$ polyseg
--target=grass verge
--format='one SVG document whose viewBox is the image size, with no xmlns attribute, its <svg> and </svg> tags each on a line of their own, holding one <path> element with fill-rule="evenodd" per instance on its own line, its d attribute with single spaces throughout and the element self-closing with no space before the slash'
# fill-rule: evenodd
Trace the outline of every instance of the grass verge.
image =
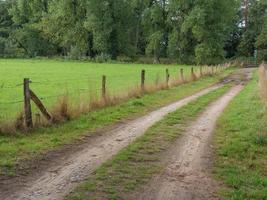
<svg viewBox="0 0 267 200">
<path fill-rule="evenodd" d="M 203 78 L 197 81 L 166 90 L 159 91 L 149 95 L 145 95 L 139 98 L 135 98 L 115 106 L 104 108 L 90 113 L 65 123 L 51 127 L 39 129 L 32 133 L 27 135 L 22 134 L 10 136 L 0 135 L 0 174 L 5 175 L 14 175 L 14 169 L 17 164 L 27 160 L 33 159 L 49 151 L 57 149 L 78 139 L 82 139 L 83 137 L 93 133 L 97 129 L 118 122 L 123 119 L 131 117 L 137 117 L 159 107 L 193 94 L 198 91 L 212 85 L 220 80 L 220 79 L 233 71 L 233 69 L 228 69 L 223 75 Z"/>
<path fill-rule="evenodd" d="M 160 172 L 164 168 L 164 164 L 161 160 L 163 154 L 182 133 L 187 122 L 195 119 L 205 108 L 209 104 L 221 96 L 231 87 L 228 85 L 203 96 L 197 99 L 180 109 L 168 115 L 161 121 L 157 123 L 153 126 L 141 137 L 124 149 L 110 160 L 105 163 L 82 185 L 70 195 L 69 199 L 74 200 L 97 199 L 127 199 L 127 194 L 133 191 L 150 180 L 153 175 Z"/>
<path fill-rule="evenodd" d="M 220 119 L 218 123 L 218 127 L 215 140 L 216 154 L 216 162 L 215 173 L 219 180 L 223 181 L 227 187 L 221 191 L 222 198 L 227 199 L 240 200 L 251 199 L 260 200 L 267 199 L 267 117 L 267 112 L 263 102 L 261 99 L 258 84 L 258 78 L 255 72 L 253 79 L 237 97 L 233 100 Z"/>
</svg>

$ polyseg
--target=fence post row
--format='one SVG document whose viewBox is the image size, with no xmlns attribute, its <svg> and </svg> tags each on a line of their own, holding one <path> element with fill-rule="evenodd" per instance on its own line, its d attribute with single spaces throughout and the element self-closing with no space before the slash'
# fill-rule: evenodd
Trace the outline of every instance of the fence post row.
<svg viewBox="0 0 267 200">
<path fill-rule="evenodd" d="M 25 120 L 25 124 L 27 128 L 31 128 L 33 127 L 33 123 L 31 105 L 31 100 L 34 102 L 44 116 L 48 121 L 52 120 L 53 118 L 46 108 L 42 102 L 32 90 L 30 90 L 30 79 L 28 78 L 24 78 L 23 86 L 24 92 L 24 108 Z M 106 85 L 107 79 L 105 75 L 103 75 L 102 78 L 102 96 L 105 101 L 106 99 Z M 141 74 L 141 89 L 143 93 L 145 91 L 145 87 L 146 71 L 142 69 Z M 166 69 L 166 82 L 167 88 L 169 85 L 170 77 L 169 70 L 170 69 Z M 180 70 L 180 77 L 182 82 L 185 83 L 184 70 L 182 67 Z M 214 74 L 214 71 L 222 68 L 224 67 L 216 67 L 214 70 L 214 66 L 211 66 L 212 74 Z M 200 66 L 200 75 L 203 76 L 203 68 L 204 67 Z M 194 69 L 192 66 L 191 71 L 191 75 L 194 76 Z M 204 71 L 208 70 L 210 72 L 209 67 L 205 66 Z"/>
<path fill-rule="evenodd" d="M 23 85 L 24 93 L 24 108 L 25 120 L 25 124 L 27 128 L 32 128 L 33 126 L 32 114 L 31 109 L 31 105 L 30 101 L 31 101 L 30 89 L 29 84 L 30 84 L 30 80 L 29 78 L 25 78 L 24 81 Z"/>
<path fill-rule="evenodd" d="M 106 77 L 104 74 L 102 77 L 102 97 L 105 101 L 106 99 Z"/>
<path fill-rule="evenodd" d="M 141 91 L 144 92 L 145 90 L 145 70 L 142 70 L 141 73 Z"/>
</svg>

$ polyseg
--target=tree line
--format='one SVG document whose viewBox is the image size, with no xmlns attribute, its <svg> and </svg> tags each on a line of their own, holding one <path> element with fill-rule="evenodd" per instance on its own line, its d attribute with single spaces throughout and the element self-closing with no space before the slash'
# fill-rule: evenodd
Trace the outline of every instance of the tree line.
<svg viewBox="0 0 267 200">
<path fill-rule="evenodd" d="M 0 0 L 0 56 L 5 57 L 65 56 L 74 59 L 88 58 L 97 59 L 134 59 L 145 56 L 153 58 L 154 62 L 160 62 L 160 58 L 167 58 L 182 63 L 212 64 L 220 62 L 226 58 L 241 56 L 249 57 L 254 55 L 257 49 L 266 59 L 267 39 L 267 0 L 135 0 L 4 0 Z"/>
</svg>

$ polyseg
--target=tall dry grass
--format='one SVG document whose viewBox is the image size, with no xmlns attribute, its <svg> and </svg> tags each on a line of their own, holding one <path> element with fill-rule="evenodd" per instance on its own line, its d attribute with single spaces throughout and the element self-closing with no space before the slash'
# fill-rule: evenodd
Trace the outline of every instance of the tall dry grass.
<svg viewBox="0 0 267 200">
<path fill-rule="evenodd" d="M 81 97 L 79 103 L 71 103 L 68 93 L 62 97 L 58 99 L 56 104 L 50 109 L 50 113 L 54 118 L 50 121 L 46 121 L 41 115 L 37 113 L 34 117 L 34 129 L 68 121 L 95 110 L 103 108 L 108 106 L 112 106 L 126 101 L 132 98 L 135 98 L 161 90 L 165 90 L 174 87 L 187 83 L 195 81 L 202 77 L 215 75 L 215 74 L 219 73 L 230 66 L 229 64 L 222 66 L 218 67 L 214 66 L 203 66 L 201 75 L 200 70 L 196 71 L 188 76 L 181 77 L 181 74 L 178 74 L 171 76 L 168 84 L 165 82 L 160 81 L 159 76 L 158 76 L 153 84 L 146 84 L 143 91 L 140 86 L 134 86 L 123 92 L 111 95 L 107 92 L 104 98 L 96 92 L 91 91 L 89 100 Z M 10 134 L 19 132 L 24 133 L 29 132 L 29 130 L 25 128 L 24 121 L 24 117 L 21 113 L 16 120 L 6 122 L 0 124 L 0 134 Z"/>
<path fill-rule="evenodd" d="M 261 95 L 265 103 L 267 104 L 267 75 L 266 68 L 267 66 L 265 64 L 261 64 L 259 68 L 259 82 Z"/>
</svg>

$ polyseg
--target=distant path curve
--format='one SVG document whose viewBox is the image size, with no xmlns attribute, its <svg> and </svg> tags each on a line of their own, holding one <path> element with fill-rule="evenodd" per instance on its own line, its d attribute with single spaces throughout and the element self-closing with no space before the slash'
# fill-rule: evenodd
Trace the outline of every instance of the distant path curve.
<svg viewBox="0 0 267 200">
<path fill-rule="evenodd" d="M 243 88 L 246 82 L 251 79 L 253 70 L 251 69 L 241 69 L 229 77 L 230 80 L 234 81 L 238 84 L 216 101 L 209 105 L 199 117 L 188 125 L 182 137 L 177 140 L 164 157 L 164 162 L 167 166 L 165 170 L 160 174 L 154 177 L 148 184 L 129 196 L 128 200 L 218 200 L 217 193 L 221 186 L 218 182 L 214 180 L 210 172 L 212 164 L 212 153 L 210 141 L 213 135 L 216 125 L 216 121 L 230 102 Z"/>
</svg>

